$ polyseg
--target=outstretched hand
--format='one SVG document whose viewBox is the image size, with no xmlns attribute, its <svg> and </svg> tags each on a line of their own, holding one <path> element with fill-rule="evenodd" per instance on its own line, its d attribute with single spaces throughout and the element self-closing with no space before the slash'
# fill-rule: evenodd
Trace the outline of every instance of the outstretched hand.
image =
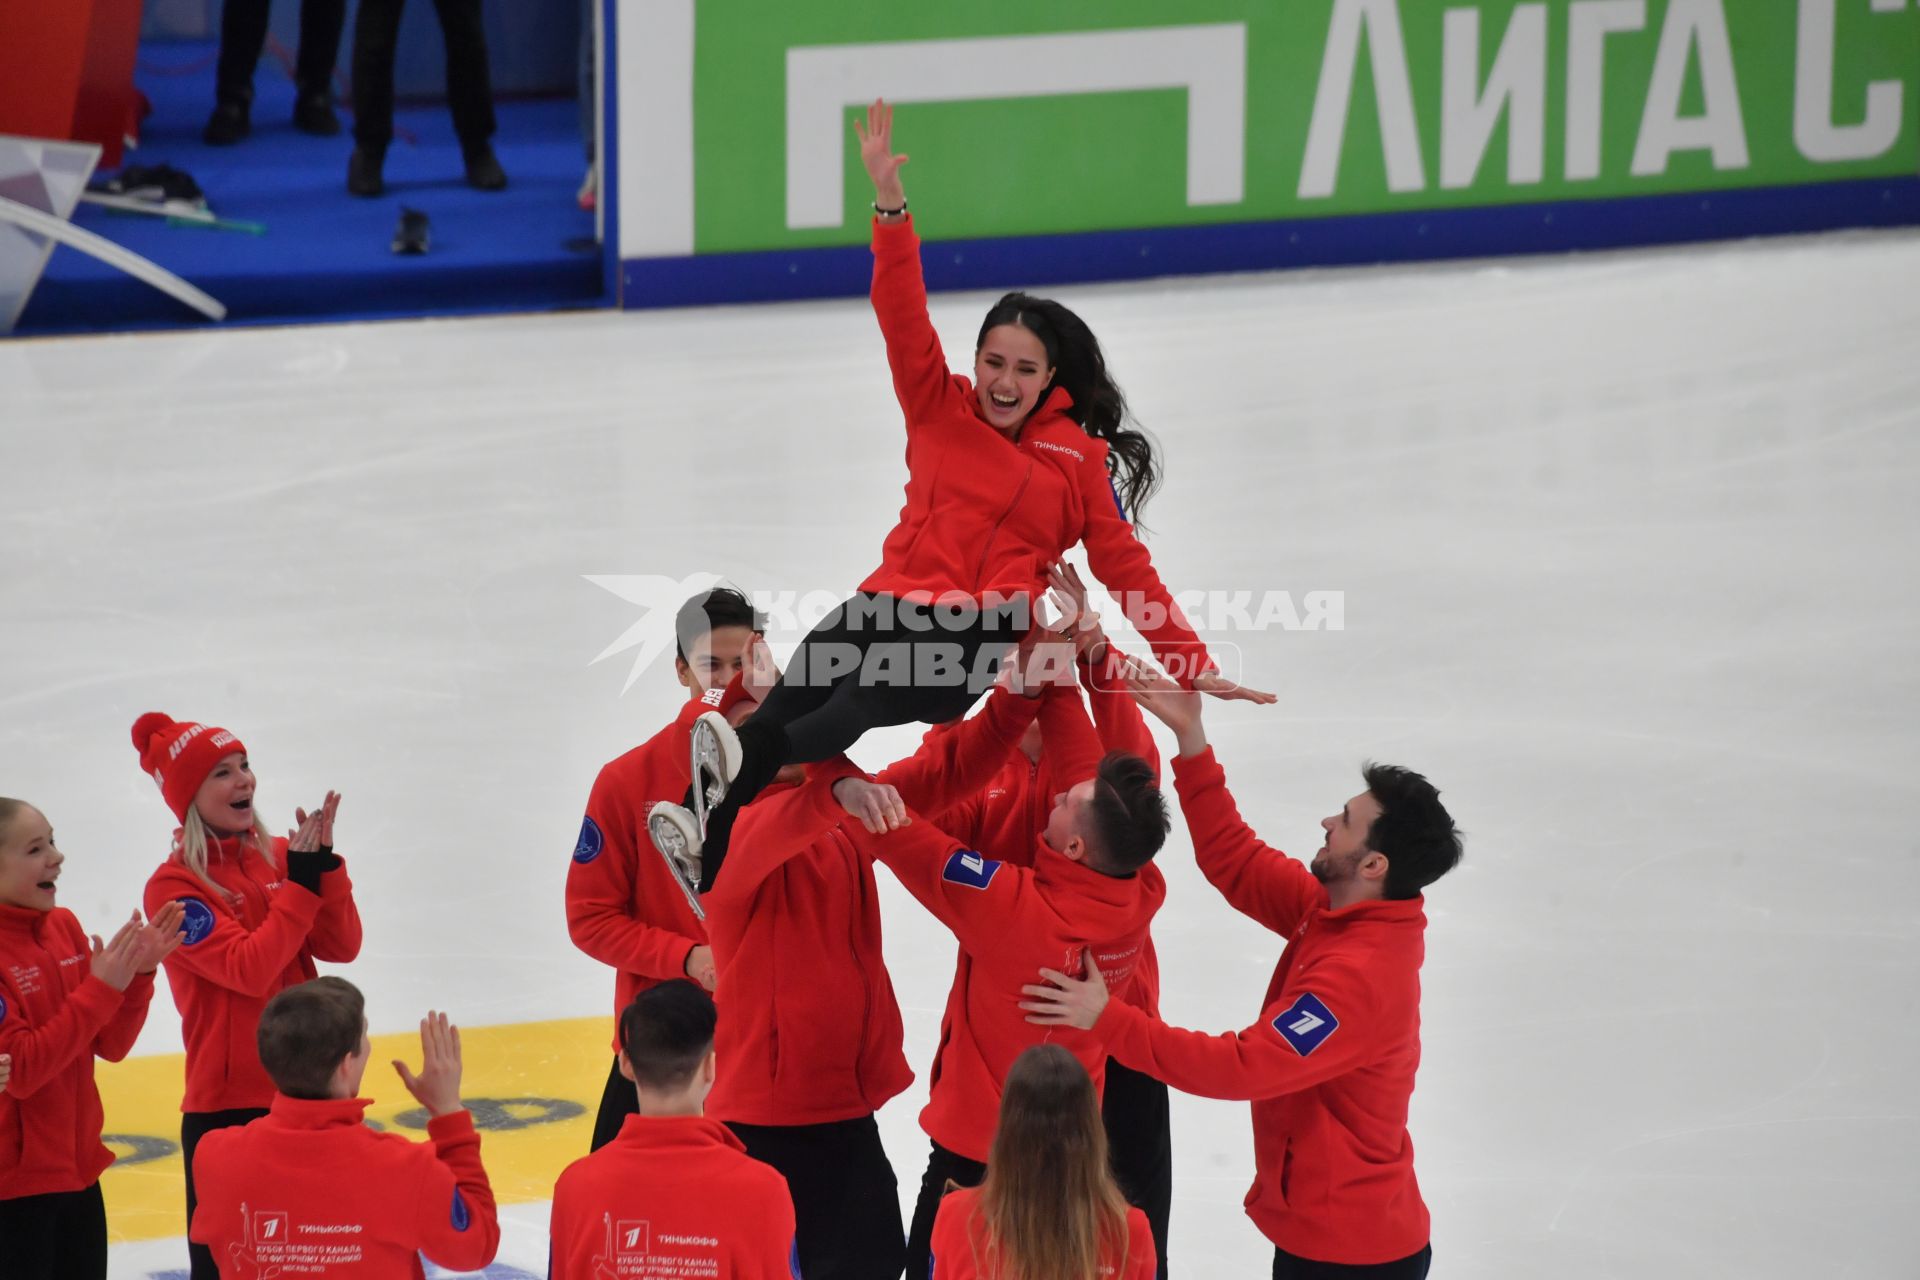
<svg viewBox="0 0 1920 1280">
<path fill-rule="evenodd" d="M 1021 993 L 1029 998 L 1018 1003 L 1021 1009 L 1029 1011 L 1025 1021 L 1032 1024 L 1070 1026 L 1085 1030 L 1092 1030 L 1109 1000 L 1109 992 L 1100 969 L 1089 955 L 1085 961 L 1087 976 L 1083 979 L 1075 979 L 1059 971 L 1043 968 L 1039 972 L 1049 985 L 1024 985 Z"/>
<path fill-rule="evenodd" d="M 850 776 L 837 780 L 832 787 L 833 797 L 849 815 L 859 820 L 868 833 L 879 835 L 911 824 L 911 815 L 896 789 L 891 785 Z"/>
<path fill-rule="evenodd" d="M 891 139 L 893 108 L 883 100 L 877 99 L 868 109 L 865 124 L 856 119 L 854 128 L 860 143 L 862 161 L 874 185 L 876 204 L 889 210 L 904 206 L 905 198 L 898 171 L 911 157 L 893 154 Z"/>
<path fill-rule="evenodd" d="M 1125 687 L 1137 704 L 1172 730 L 1176 737 L 1179 755 L 1183 757 L 1201 754 L 1207 747 L 1200 694 L 1184 688 L 1161 672 L 1128 656 L 1121 672 Z"/>
<path fill-rule="evenodd" d="M 444 1013 L 432 1011 L 419 1023 L 424 1062 L 419 1072 L 414 1074 L 400 1059 L 393 1060 L 392 1064 L 410 1094 L 434 1117 L 447 1116 L 462 1109 L 459 1091 L 462 1069 L 462 1061 L 458 1029 Z"/>
<path fill-rule="evenodd" d="M 1277 695 L 1246 687 L 1216 672 L 1207 672 L 1196 676 L 1191 683 L 1195 689 L 1208 695 L 1230 701 L 1235 700 L 1249 701 L 1264 705 L 1277 703 Z"/>
</svg>

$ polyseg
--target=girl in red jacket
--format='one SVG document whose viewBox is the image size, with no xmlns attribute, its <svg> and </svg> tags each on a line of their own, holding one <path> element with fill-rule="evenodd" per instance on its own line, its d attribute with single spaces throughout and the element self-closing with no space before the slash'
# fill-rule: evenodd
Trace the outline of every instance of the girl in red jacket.
<svg viewBox="0 0 1920 1280">
<path fill-rule="evenodd" d="M 115 1157 L 102 1143 L 103 1112 L 94 1077 L 94 1057 L 118 1061 L 126 1056 L 144 1024 L 159 961 L 180 942 L 181 909 L 169 903 L 144 927 L 137 911 L 108 944 L 87 936 L 72 913 L 54 904 L 63 859 L 44 814 L 21 801 L 0 798 L 0 1270 L 12 1280 L 104 1280 L 107 1273 L 107 1232 L 99 1176 Z"/>
<path fill-rule="evenodd" d="M 193 1168 L 195 1149 L 206 1133 L 266 1116 L 276 1089 L 259 1059 L 255 1033 L 265 1004 L 279 991 L 317 977 L 316 959 L 340 964 L 355 959 L 361 945 L 361 926 L 344 863 L 331 849 L 339 796 L 331 791 L 315 813 L 296 810 L 298 829 L 285 838 L 272 837 L 254 809 L 255 778 L 243 744 L 229 731 L 148 712 L 133 725 L 132 741 L 179 825 L 170 855 L 147 882 L 148 914 L 173 901 L 183 910 L 183 944 L 166 961 L 168 980 L 183 1022 L 186 1074 L 181 1137 L 189 1223 L 197 1201 Z M 191 1280 L 218 1280 L 214 1258 L 203 1245 L 190 1244 Z"/>
<path fill-rule="evenodd" d="M 884 542 L 882 564 L 804 642 L 781 682 L 737 735 L 718 717 L 706 717 L 694 731 L 695 780 L 686 810 L 662 809 L 652 831 L 663 853 L 702 856 L 702 890 L 712 886 L 735 813 L 786 763 L 823 761 L 851 747 L 868 728 L 914 722 L 938 723 L 963 715 L 992 681 L 992 665 L 1005 646 L 1025 635 L 1050 566 L 1077 542 L 1086 545 L 1090 566 L 1176 677 L 1189 687 L 1226 698 L 1274 701 L 1219 674 L 1174 602 L 1129 522 L 1157 486 L 1160 469 L 1148 437 L 1126 427 L 1127 406 L 1090 328 L 1064 305 L 1020 293 L 1007 294 L 989 311 L 979 331 L 971 380 L 950 371 L 928 314 L 918 249 L 891 143 L 891 107 L 876 101 L 859 131 L 863 161 L 875 185 L 872 295 L 907 432 L 908 478 L 900 520 Z"/>
<path fill-rule="evenodd" d="M 1066 1048 L 1044 1043 L 1025 1050 L 1009 1071 L 984 1182 L 977 1188 L 955 1189 L 942 1200 L 933 1231 L 933 1280 L 1153 1280 L 1156 1263 L 1154 1244 L 1144 1212 L 1128 1205 L 1110 1172 L 1099 1101 L 1088 1073 Z"/>
</svg>

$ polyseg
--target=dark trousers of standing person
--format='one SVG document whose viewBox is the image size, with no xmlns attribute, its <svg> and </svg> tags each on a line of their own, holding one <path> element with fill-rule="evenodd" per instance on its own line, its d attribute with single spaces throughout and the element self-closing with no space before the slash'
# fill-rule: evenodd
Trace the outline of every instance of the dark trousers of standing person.
<svg viewBox="0 0 1920 1280">
<path fill-rule="evenodd" d="M 464 151 L 471 151 L 488 143 L 497 128 L 480 0 L 434 0 L 445 42 L 447 95 L 455 130 Z M 355 143 L 361 148 L 383 155 L 393 135 L 394 83 L 394 55 L 404 0 L 362 0 L 355 25 L 352 65 Z"/>
<path fill-rule="evenodd" d="M 933 1141 L 908 1234 L 906 1276 L 910 1278 L 929 1276 L 932 1261 L 931 1240 L 934 1224 L 942 1198 L 953 1188 L 977 1187 L 984 1181 L 986 1164 L 958 1155 Z"/>
<path fill-rule="evenodd" d="M 1304 1259 L 1276 1248 L 1272 1275 L 1274 1280 L 1425 1280 L 1430 1270 L 1432 1253 L 1430 1244 L 1413 1255 L 1389 1263 L 1364 1265 L 1337 1264 Z"/>
<path fill-rule="evenodd" d="M 193 1217 L 198 1205 L 194 1172 L 194 1156 L 200 1141 L 206 1134 L 220 1129 L 244 1125 L 269 1114 L 265 1108 L 241 1108 L 220 1111 L 186 1113 L 182 1114 L 181 1143 L 185 1179 L 188 1229 L 191 1233 Z M 207 1246 L 189 1242 L 190 1280 L 219 1280 L 220 1273 L 212 1252 Z"/>
<path fill-rule="evenodd" d="M 253 79 L 269 28 L 269 0 L 225 0 L 222 10 L 221 39 L 215 92 L 218 102 L 249 106 L 254 96 Z M 295 77 L 300 96 L 327 94 L 334 71 L 346 13 L 346 0 L 302 0 L 300 35 Z"/>
<path fill-rule="evenodd" d="M 986 607 L 946 607 L 908 602 L 886 594 L 859 593 L 833 611 L 806 637 L 781 679 L 756 712 L 738 730 L 745 761 L 722 803 L 708 815 L 700 892 L 710 892 L 723 862 L 733 820 L 784 764 L 825 761 L 849 749 L 868 729 L 917 722 L 936 724 L 962 716 L 993 683 L 1000 649 L 1021 639 L 1030 616 L 1026 600 Z"/>
<path fill-rule="evenodd" d="M 617 1053 L 597 1113 L 589 1151 L 598 1151 L 619 1135 L 627 1117 L 639 1114 L 636 1084 L 621 1075 Z"/>
<path fill-rule="evenodd" d="M 728 1128 L 741 1140 L 750 1156 L 773 1167 L 785 1177 L 795 1209 L 798 1273 L 810 1280 L 895 1280 L 901 1273 L 903 1237 L 896 1176 L 887 1158 L 874 1116 L 841 1121 L 793 1126 L 767 1126 L 728 1122 Z"/>
<path fill-rule="evenodd" d="M 0 1274 L 11 1280 L 107 1280 L 107 1225 L 101 1189 L 98 1181 L 83 1190 L 35 1195 L 0 1200 Z"/>
<path fill-rule="evenodd" d="M 1164 1083 L 1109 1059 L 1106 1065 L 1102 1112 L 1113 1174 L 1128 1202 L 1142 1211 L 1147 1218 L 1155 1244 L 1158 1280 L 1166 1280 L 1172 1173 L 1169 1090 Z"/>
</svg>

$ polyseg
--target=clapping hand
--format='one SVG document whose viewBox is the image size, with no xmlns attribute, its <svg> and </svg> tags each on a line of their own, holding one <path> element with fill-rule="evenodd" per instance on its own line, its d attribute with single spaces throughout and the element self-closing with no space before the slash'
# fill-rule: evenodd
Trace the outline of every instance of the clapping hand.
<svg viewBox="0 0 1920 1280">
<path fill-rule="evenodd" d="M 143 925 L 137 909 L 109 942 L 103 944 L 99 935 L 92 935 L 90 973 L 117 991 L 124 992 L 136 973 L 141 957 L 140 944 Z"/>
<path fill-rule="evenodd" d="M 321 807 L 312 814 L 303 809 L 296 809 L 297 829 L 288 833 L 288 848 L 290 852 L 311 852 L 332 847 L 334 822 L 340 798 L 339 793 L 329 790 Z"/>
<path fill-rule="evenodd" d="M 392 1064 L 410 1094 L 435 1118 L 445 1116 L 463 1109 L 459 1091 L 462 1069 L 462 1061 L 458 1027 L 450 1023 L 447 1014 L 431 1011 L 419 1024 L 424 1063 L 416 1075 L 400 1059 L 393 1060 Z"/>
<path fill-rule="evenodd" d="M 147 974 L 154 972 L 165 958 L 182 944 L 185 913 L 183 904 L 177 900 L 167 902 L 140 932 L 137 950 L 136 973 Z"/>
</svg>

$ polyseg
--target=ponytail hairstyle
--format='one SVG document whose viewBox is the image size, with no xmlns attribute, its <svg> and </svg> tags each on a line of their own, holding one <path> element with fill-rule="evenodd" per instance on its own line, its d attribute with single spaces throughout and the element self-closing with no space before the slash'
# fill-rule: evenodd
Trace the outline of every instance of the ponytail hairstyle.
<svg viewBox="0 0 1920 1280">
<path fill-rule="evenodd" d="M 1013 291 L 1003 296 L 986 314 L 976 342 L 977 352 L 991 328 L 1009 324 L 1025 328 L 1039 338 L 1055 371 L 1052 385 L 1065 389 L 1073 401 L 1067 415 L 1087 432 L 1109 444 L 1109 471 L 1124 515 L 1140 527 L 1140 511 L 1161 485 L 1162 470 L 1148 433 L 1124 425 L 1130 414 L 1123 394 L 1108 372 L 1103 352 L 1093 332 L 1075 312 L 1055 301 Z"/>
<path fill-rule="evenodd" d="M 1124 1275 L 1129 1237 L 1126 1202 L 1111 1174 L 1099 1103 L 1088 1073 L 1065 1048 L 1043 1043 L 1023 1051 L 1010 1070 L 1004 1086 L 998 1127 L 968 1233 L 973 1243 L 976 1272 L 1003 1280 L 1096 1280 L 1104 1263 Z M 982 1243 L 991 1265 L 981 1265 Z"/>
<path fill-rule="evenodd" d="M 222 899 L 232 903 L 239 896 L 231 893 L 212 878 L 208 870 L 209 849 L 212 842 L 209 831 L 195 807 L 190 806 L 182 820 L 182 828 L 177 840 L 183 863 L 192 874 Z M 248 843 L 274 869 L 281 870 L 273 855 L 273 837 L 256 810 L 252 830 L 238 837 L 243 858 Z"/>
</svg>

